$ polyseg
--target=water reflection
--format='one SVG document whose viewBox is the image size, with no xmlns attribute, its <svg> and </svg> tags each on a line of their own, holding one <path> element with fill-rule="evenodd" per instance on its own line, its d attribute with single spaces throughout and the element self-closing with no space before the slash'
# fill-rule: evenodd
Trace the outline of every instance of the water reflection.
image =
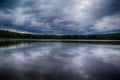
<svg viewBox="0 0 120 80">
<path fill-rule="evenodd" d="M 34 43 L 30 45 L 24 46 L 19 46 L 11 48 L 11 47 L 4 48 L 0 48 L 0 79 L 3 80 L 120 80 L 120 45 L 103 45 L 75 43 L 71 43 L 53 42 L 41 42 L 39 43 Z"/>
</svg>

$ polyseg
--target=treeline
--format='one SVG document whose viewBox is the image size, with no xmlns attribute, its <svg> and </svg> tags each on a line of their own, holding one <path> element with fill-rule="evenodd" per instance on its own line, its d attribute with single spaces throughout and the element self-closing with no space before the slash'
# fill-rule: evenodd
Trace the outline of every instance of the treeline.
<svg viewBox="0 0 120 80">
<path fill-rule="evenodd" d="M 7 31 L 1 30 L 0 31 L 0 39 L 88 39 L 103 40 L 120 40 L 120 33 L 106 34 L 100 34 L 86 35 L 46 35 L 48 34 L 43 35 L 31 34 L 25 34 L 14 32 Z"/>
</svg>

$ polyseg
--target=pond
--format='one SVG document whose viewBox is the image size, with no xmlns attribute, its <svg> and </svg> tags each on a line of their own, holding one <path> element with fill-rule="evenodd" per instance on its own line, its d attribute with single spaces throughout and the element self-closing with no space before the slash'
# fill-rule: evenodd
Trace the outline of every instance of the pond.
<svg viewBox="0 0 120 80">
<path fill-rule="evenodd" d="M 0 42 L 1 45 L 0 50 L 0 80 L 120 80 L 120 45 L 112 44 L 104 44 L 98 43 L 100 44 L 92 43 L 72 42 L 30 42 L 12 43 L 14 44 Z"/>
</svg>

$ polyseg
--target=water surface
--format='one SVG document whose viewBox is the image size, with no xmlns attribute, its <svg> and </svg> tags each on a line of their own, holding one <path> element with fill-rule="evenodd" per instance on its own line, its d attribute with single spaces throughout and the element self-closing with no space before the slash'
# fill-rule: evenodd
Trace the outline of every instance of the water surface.
<svg viewBox="0 0 120 80">
<path fill-rule="evenodd" d="M 68 42 L 70 43 L 64 42 L 37 42 L 31 43 L 33 42 L 25 43 L 21 42 L 23 43 L 16 43 L 12 44 L 8 43 L 0 43 L 1 44 L 2 44 L 0 48 L 0 80 L 120 80 L 120 45 L 106 44 L 94 44 L 74 42 Z"/>
</svg>

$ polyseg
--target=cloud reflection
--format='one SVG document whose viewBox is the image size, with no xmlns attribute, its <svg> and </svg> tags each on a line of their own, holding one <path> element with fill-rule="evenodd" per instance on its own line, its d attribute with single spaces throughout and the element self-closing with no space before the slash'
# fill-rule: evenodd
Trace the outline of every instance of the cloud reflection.
<svg viewBox="0 0 120 80">
<path fill-rule="evenodd" d="M 28 46 L 12 48 L 13 49 L 6 48 L 4 49 L 0 49 L 0 70 L 3 70 L 5 73 L 0 72 L 0 77 L 4 74 L 4 76 L 8 76 L 7 73 L 9 72 L 14 75 L 12 75 L 12 76 L 20 80 L 35 80 L 33 79 L 40 80 L 69 80 L 93 80 L 93 79 L 100 80 L 98 79 L 107 80 L 105 79 L 114 80 L 110 75 L 115 75 L 115 79 L 120 78 L 118 75 L 119 74 L 120 74 L 120 64 L 120 53 L 119 55 L 120 50 L 120 46 L 118 45 L 100 45 L 73 43 L 59 43 L 55 42 L 57 43 L 36 43 L 32 46 Z M 102 70 L 106 70 L 104 72 L 100 71 Z M 110 74 L 109 71 L 113 73 L 114 74 Z M 12 78 L 12 80 L 17 80 L 13 78 Z M 3 77 L 4 80 L 8 80 L 6 79 Z M 6 73 L 4 70 L 7 70 Z M 109 78 L 108 76 L 109 74 Z"/>
</svg>

